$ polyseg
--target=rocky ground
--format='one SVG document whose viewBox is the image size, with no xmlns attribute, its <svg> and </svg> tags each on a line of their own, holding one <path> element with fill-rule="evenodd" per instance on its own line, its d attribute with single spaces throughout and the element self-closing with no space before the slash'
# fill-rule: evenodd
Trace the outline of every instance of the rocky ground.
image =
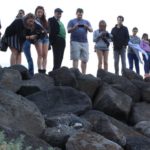
<svg viewBox="0 0 150 150">
<path fill-rule="evenodd" d="M 122 76 L 118 76 L 103 70 L 98 70 L 96 78 L 90 74 L 84 75 L 80 73 L 78 69 L 71 69 L 64 67 L 52 72 L 47 75 L 43 74 L 35 74 L 33 78 L 30 78 L 28 71 L 24 66 L 18 65 L 7 68 L 0 68 L 0 131 L 3 131 L 6 137 L 7 141 L 17 138 L 20 134 L 25 136 L 23 144 L 24 150 L 26 146 L 32 146 L 32 150 L 41 147 L 45 150 L 49 148 L 56 150 L 150 150 L 150 78 L 145 79 L 133 72 L 127 69 L 124 71 Z"/>
</svg>

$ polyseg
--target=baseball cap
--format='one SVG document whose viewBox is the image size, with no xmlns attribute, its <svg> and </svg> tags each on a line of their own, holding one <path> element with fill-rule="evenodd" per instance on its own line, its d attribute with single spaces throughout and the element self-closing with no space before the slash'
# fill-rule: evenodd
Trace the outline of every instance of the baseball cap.
<svg viewBox="0 0 150 150">
<path fill-rule="evenodd" d="M 62 9 L 58 8 L 57 8 L 53 11 L 56 12 L 62 13 L 64 11 Z"/>
</svg>

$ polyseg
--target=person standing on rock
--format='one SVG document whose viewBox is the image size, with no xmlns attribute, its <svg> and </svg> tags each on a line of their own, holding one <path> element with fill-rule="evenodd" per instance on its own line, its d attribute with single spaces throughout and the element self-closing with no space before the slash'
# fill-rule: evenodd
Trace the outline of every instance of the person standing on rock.
<svg viewBox="0 0 150 150">
<path fill-rule="evenodd" d="M 52 17 L 48 19 L 49 33 L 49 37 L 50 45 L 52 45 L 53 57 L 53 70 L 59 69 L 61 66 L 64 54 L 64 52 L 66 45 L 66 31 L 64 25 L 60 20 L 62 16 L 62 12 L 63 12 L 60 8 L 56 8 L 54 11 L 54 17 Z"/>
<path fill-rule="evenodd" d="M 135 64 L 136 73 L 139 74 L 140 74 L 139 61 L 139 60 L 136 54 L 135 55 L 135 51 L 131 48 L 133 47 L 128 46 L 128 54 L 129 68 L 131 70 L 133 70 L 133 64 Z M 134 27 L 132 30 L 132 34 L 133 33 L 131 37 L 130 35 L 130 40 L 129 41 L 134 44 L 140 44 L 140 38 L 137 36 L 138 28 Z M 138 53 L 137 49 L 136 52 Z"/>
<path fill-rule="evenodd" d="M 89 32 L 93 32 L 93 30 L 91 26 L 90 22 L 84 19 L 83 18 L 83 9 L 79 8 L 78 8 L 76 12 L 76 18 L 69 21 L 68 26 L 68 33 L 71 33 L 71 40 L 70 44 L 71 52 L 71 60 L 73 60 L 73 66 L 74 68 L 78 68 L 78 61 L 81 60 L 81 69 L 83 74 L 87 73 L 86 72 L 87 64 L 89 57 L 89 47 L 87 37 L 88 30 Z"/>
<path fill-rule="evenodd" d="M 113 29 L 112 29 L 111 33 L 113 37 L 112 39 L 113 41 L 114 56 L 114 60 L 115 74 L 118 75 L 119 75 L 119 57 L 121 57 L 122 67 L 122 72 L 126 67 L 126 47 L 128 44 L 129 39 L 129 35 L 128 28 L 123 25 L 124 17 L 122 16 L 118 16 L 117 19 L 117 23 Z"/>
<path fill-rule="evenodd" d="M 94 47 L 97 54 L 98 60 L 98 69 L 102 69 L 102 63 L 104 66 L 104 70 L 108 71 L 108 61 L 109 47 L 111 39 L 111 37 L 112 37 L 110 33 L 109 34 L 107 30 L 106 32 L 106 26 L 107 26 L 105 21 L 103 20 L 102 19 L 99 23 L 99 29 L 94 31 L 93 38 L 94 43 L 95 41 L 95 47 Z"/>
<path fill-rule="evenodd" d="M 148 39 L 148 34 L 146 33 L 144 33 L 142 37 L 142 39 L 140 43 L 140 47 L 147 53 L 148 57 L 148 58 L 147 60 L 145 55 L 143 55 L 144 64 L 145 78 L 150 76 L 150 43 Z"/>
</svg>

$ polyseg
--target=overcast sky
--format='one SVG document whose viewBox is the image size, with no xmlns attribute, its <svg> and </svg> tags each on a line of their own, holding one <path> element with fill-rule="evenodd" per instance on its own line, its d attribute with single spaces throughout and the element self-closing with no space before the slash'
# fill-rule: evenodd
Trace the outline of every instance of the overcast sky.
<svg viewBox="0 0 150 150">
<path fill-rule="evenodd" d="M 46 13 L 47 18 L 53 16 L 53 12 L 55 8 L 59 7 L 63 9 L 64 11 L 62 19 L 66 27 L 69 20 L 75 17 L 75 13 L 77 8 L 84 8 L 84 18 L 90 21 L 93 28 L 95 30 L 97 29 L 99 20 L 104 19 L 107 23 L 107 31 L 111 31 L 112 27 L 116 24 L 116 18 L 119 14 L 125 17 L 124 25 L 128 27 L 130 34 L 133 27 L 139 27 L 139 34 L 140 38 L 144 32 L 150 34 L 149 8 L 150 8 L 148 0 L 4 0 L 0 0 L 1 4 L 0 5 L 0 18 L 2 25 L 2 34 L 5 29 L 14 19 L 19 9 L 24 9 L 26 13 L 30 12 L 34 13 L 35 8 L 39 5 L 44 6 Z M 94 44 L 92 41 L 92 33 L 88 34 L 90 46 L 90 59 L 88 65 L 87 72 L 95 75 L 97 68 L 97 59 L 96 55 L 93 50 Z M 64 58 L 63 65 L 71 67 L 70 55 L 69 46 L 69 34 L 67 34 L 67 45 Z M 6 53 L 0 52 L 1 57 L 0 62 L 2 66 L 9 66 L 10 49 Z M 113 64 L 112 47 L 111 45 L 110 49 L 109 62 L 109 71 L 114 72 Z M 49 51 L 48 58 L 48 63 L 47 70 L 52 70 L 52 53 L 53 52 Z M 32 51 L 36 69 L 36 52 L 33 46 Z M 27 65 L 25 58 L 23 56 L 23 65 Z M 143 67 L 141 65 L 141 72 L 143 71 Z"/>
</svg>

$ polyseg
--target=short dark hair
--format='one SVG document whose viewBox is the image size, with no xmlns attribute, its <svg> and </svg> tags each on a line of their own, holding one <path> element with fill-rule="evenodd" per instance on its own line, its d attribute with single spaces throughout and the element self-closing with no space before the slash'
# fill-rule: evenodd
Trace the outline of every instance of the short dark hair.
<svg viewBox="0 0 150 150">
<path fill-rule="evenodd" d="M 124 17 L 122 16 L 118 16 L 117 19 L 119 18 L 123 20 L 121 21 L 124 21 Z"/>
<path fill-rule="evenodd" d="M 80 12 L 78 13 L 83 13 L 84 12 L 82 8 L 78 8 L 76 12 L 76 13 Z"/>
<path fill-rule="evenodd" d="M 136 31 L 134 30 L 138 31 L 138 29 L 139 28 L 135 27 L 131 30 L 134 31 Z"/>
</svg>

